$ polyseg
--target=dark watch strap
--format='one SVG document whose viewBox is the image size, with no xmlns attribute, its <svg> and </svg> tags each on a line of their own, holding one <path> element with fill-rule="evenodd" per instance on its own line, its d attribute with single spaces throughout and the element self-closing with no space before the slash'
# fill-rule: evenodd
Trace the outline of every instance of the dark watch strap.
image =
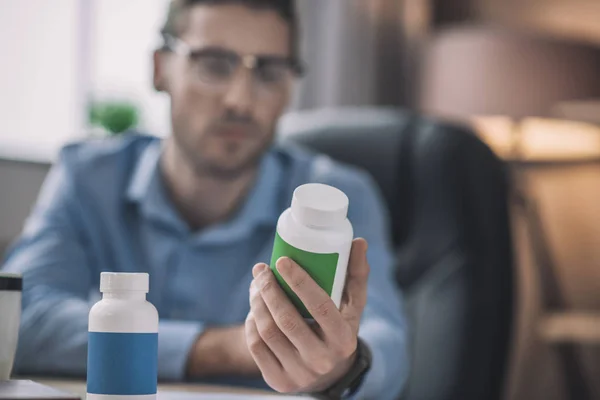
<svg viewBox="0 0 600 400">
<path fill-rule="evenodd" d="M 367 344 L 362 341 L 362 339 L 358 338 L 357 351 L 355 362 L 346 375 L 331 387 L 324 391 L 319 393 L 312 394 L 313 397 L 320 400 L 340 400 L 346 395 L 352 395 L 357 391 L 361 384 L 364 377 L 371 367 L 372 359 L 371 352 Z"/>
</svg>

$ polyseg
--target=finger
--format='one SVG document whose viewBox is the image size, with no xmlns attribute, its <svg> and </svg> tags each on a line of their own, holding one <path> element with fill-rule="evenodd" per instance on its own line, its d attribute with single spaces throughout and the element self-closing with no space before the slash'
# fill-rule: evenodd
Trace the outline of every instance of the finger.
<svg viewBox="0 0 600 400">
<path fill-rule="evenodd" d="M 275 386 L 279 383 L 287 382 L 289 386 L 289 381 L 285 374 L 282 365 L 266 344 L 265 344 L 260 335 L 252 312 L 250 312 L 246 318 L 245 327 L 246 340 L 248 345 L 248 348 L 253 358 L 261 372 L 264 379 L 270 386 L 277 390 Z"/>
<path fill-rule="evenodd" d="M 301 356 L 295 347 L 277 325 L 266 304 L 261 295 L 261 291 L 254 281 L 251 285 L 251 310 L 260 336 L 281 364 L 286 372 L 291 376 L 294 381 L 297 379 L 308 381 L 314 379 L 304 364 Z M 271 274 L 269 270 L 264 272 Z"/>
<path fill-rule="evenodd" d="M 254 278 L 257 278 L 259 274 L 268 268 L 269 268 L 267 264 L 263 263 L 258 263 L 253 267 L 252 272 Z"/>
<path fill-rule="evenodd" d="M 367 250 L 368 246 L 366 240 L 359 238 L 354 240 L 352 245 L 343 299 L 340 309 L 343 318 L 351 324 L 356 333 L 358 330 L 361 316 L 367 301 L 367 286 L 370 269 L 367 259 Z"/>
<path fill-rule="evenodd" d="M 327 349 L 322 340 L 318 337 L 278 285 L 272 272 L 267 268 L 264 273 L 260 274 L 256 281 L 261 288 L 261 297 L 269 312 L 279 329 L 288 339 L 297 350 L 305 361 L 311 366 L 315 365 L 320 366 L 327 358 Z"/>
<path fill-rule="evenodd" d="M 330 297 L 310 276 L 305 270 L 292 260 L 286 257 L 282 257 L 277 261 L 276 268 L 281 276 L 300 299 L 315 320 L 323 330 L 326 335 L 335 335 L 344 322 L 341 314 Z"/>
</svg>

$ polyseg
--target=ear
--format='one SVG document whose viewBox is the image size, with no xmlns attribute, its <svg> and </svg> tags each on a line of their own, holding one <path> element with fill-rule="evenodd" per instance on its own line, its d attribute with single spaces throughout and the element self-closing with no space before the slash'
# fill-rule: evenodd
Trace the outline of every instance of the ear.
<svg viewBox="0 0 600 400">
<path fill-rule="evenodd" d="M 165 60 L 166 56 L 165 53 L 159 50 L 155 50 L 153 54 L 153 84 L 156 91 L 163 92 L 167 90 L 167 80 L 165 68 Z"/>
</svg>

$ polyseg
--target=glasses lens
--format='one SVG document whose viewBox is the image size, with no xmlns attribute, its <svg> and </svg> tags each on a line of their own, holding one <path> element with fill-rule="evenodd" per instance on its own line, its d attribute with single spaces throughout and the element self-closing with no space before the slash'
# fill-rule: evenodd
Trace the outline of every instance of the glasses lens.
<svg viewBox="0 0 600 400">
<path fill-rule="evenodd" d="M 229 81 L 235 73 L 238 64 L 234 58 L 228 55 L 215 53 L 213 54 L 208 53 L 206 54 L 198 55 L 194 60 L 194 68 L 197 75 L 202 81 L 209 83 L 225 83 Z"/>
<path fill-rule="evenodd" d="M 291 66 L 287 63 L 274 61 L 274 62 L 265 61 L 257 66 L 254 71 L 255 79 L 258 84 L 266 88 L 277 89 L 283 85 L 291 78 L 292 74 Z"/>
</svg>

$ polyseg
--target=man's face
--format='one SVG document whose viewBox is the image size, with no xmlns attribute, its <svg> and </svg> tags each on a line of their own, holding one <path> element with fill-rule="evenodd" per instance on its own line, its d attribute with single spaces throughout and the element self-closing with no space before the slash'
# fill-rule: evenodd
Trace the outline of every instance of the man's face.
<svg viewBox="0 0 600 400">
<path fill-rule="evenodd" d="M 179 149 L 178 153 L 192 163 L 197 172 L 228 178 L 234 177 L 255 166 L 273 140 L 276 122 L 287 104 L 292 80 L 287 78 L 283 84 L 265 86 L 249 68 L 240 65 L 227 81 L 215 80 L 205 71 L 219 72 L 218 60 L 205 59 L 200 66 L 197 58 L 170 53 L 159 53 L 155 59 L 155 82 L 170 95 L 174 143 Z M 286 22 L 274 11 L 253 9 L 240 5 L 200 5 L 188 9 L 186 28 L 180 37 L 193 50 L 215 49 L 231 54 L 290 58 L 290 30 Z"/>
</svg>

